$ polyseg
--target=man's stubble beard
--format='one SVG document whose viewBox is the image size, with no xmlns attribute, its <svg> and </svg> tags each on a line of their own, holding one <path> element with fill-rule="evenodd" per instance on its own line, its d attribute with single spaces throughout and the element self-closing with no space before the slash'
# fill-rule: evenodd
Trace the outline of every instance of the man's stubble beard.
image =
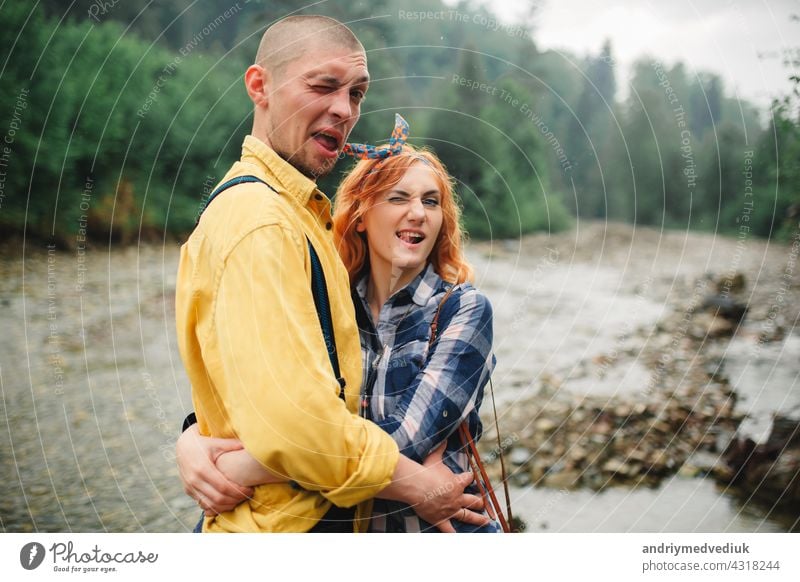
<svg viewBox="0 0 800 582">
<path fill-rule="evenodd" d="M 315 181 L 319 178 L 325 177 L 332 172 L 339 158 L 332 160 L 327 166 L 312 166 L 297 158 L 297 156 L 291 156 L 281 151 L 275 150 L 276 154 L 308 178 Z"/>
</svg>

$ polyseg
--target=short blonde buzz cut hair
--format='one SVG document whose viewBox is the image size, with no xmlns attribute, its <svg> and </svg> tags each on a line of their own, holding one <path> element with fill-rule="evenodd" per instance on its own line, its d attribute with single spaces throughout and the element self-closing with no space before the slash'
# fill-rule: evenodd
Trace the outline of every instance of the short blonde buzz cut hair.
<svg viewBox="0 0 800 582">
<path fill-rule="evenodd" d="M 262 37 L 256 57 L 255 64 L 262 66 L 276 76 L 280 76 L 287 65 L 306 51 L 310 45 L 334 46 L 352 49 L 356 52 L 365 52 L 364 47 L 349 28 L 333 18 L 319 15 L 299 15 L 284 18 L 268 28 Z"/>
</svg>

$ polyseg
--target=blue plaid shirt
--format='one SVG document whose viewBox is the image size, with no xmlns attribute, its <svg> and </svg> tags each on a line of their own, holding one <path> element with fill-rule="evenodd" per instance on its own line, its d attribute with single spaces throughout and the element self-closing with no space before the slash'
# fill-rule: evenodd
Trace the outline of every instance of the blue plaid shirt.
<svg viewBox="0 0 800 582">
<path fill-rule="evenodd" d="M 495 359 L 492 353 L 492 308 L 486 297 L 468 283 L 456 286 L 444 305 L 440 314 L 436 340 L 428 351 L 432 320 L 449 285 L 436 274 L 429 266 L 407 286 L 393 295 L 381 309 L 376 327 L 366 299 L 368 277 L 363 277 L 355 287 L 354 299 L 361 340 L 364 381 L 362 405 L 365 415 L 384 429 L 397 443 L 403 454 L 419 463 L 447 438 L 444 463 L 456 473 L 469 471 L 468 459 L 457 433 L 458 427 L 465 418 L 476 441 L 480 437 L 481 423 L 478 412 Z M 420 519 L 408 505 L 397 502 L 375 499 L 370 532 L 406 532 L 437 531 L 435 527 Z M 479 529 L 453 520 L 456 531 L 498 531 L 496 523 Z"/>
</svg>

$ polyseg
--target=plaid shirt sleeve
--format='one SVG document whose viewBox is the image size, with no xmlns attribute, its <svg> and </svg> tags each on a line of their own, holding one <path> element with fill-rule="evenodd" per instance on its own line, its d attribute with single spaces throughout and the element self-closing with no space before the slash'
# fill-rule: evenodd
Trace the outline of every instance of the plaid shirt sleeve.
<svg viewBox="0 0 800 582">
<path fill-rule="evenodd" d="M 487 298 L 471 286 L 466 286 L 450 296 L 442 308 L 438 338 L 431 347 L 426 364 L 404 393 L 393 413 L 376 423 L 393 438 L 404 455 L 419 462 L 454 432 L 462 421 L 474 410 L 492 371 L 494 360 L 491 350 L 493 336 L 492 325 L 492 308 Z"/>
</svg>

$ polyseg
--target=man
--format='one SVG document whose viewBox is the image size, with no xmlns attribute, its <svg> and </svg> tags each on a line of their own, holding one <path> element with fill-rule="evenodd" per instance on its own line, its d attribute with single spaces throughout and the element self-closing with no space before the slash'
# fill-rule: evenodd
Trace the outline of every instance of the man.
<svg viewBox="0 0 800 582">
<path fill-rule="evenodd" d="M 181 252 L 176 298 L 179 349 L 192 385 L 199 434 L 240 439 L 249 453 L 284 482 L 254 488 L 250 497 L 230 511 L 206 517 L 202 531 L 322 531 L 336 528 L 336 523 L 365 525 L 366 501 L 375 496 L 402 501 L 415 507 L 421 517 L 451 532 L 450 517 L 480 524 L 486 518 L 467 509 L 481 506 L 478 497 L 462 493 L 472 475 L 453 475 L 443 464 L 431 462 L 424 467 L 400 455 L 395 442 L 375 425 L 356 415 L 361 381 L 361 356 L 348 279 L 331 240 L 331 203 L 316 187 L 315 180 L 332 169 L 358 116 L 369 82 L 365 50 L 347 27 L 325 16 L 288 17 L 269 28 L 262 39 L 255 64 L 245 73 L 245 85 L 255 107 L 252 134 L 245 138 L 242 157 L 221 181 L 253 174 L 268 184 L 248 183 L 235 186 L 211 202 Z M 337 353 L 345 388 L 345 399 L 340 398 L 340 384 L 334 376 L 310 288 L 309 239 L 321 261 L 328 290 Z M 203 504 L 207 492 L 188 491 Z M 233 486 L 228 485 L 232 502 L 240 498 Z M 359 513 L 344 509 L 359 505 Z"/>
</svg>

